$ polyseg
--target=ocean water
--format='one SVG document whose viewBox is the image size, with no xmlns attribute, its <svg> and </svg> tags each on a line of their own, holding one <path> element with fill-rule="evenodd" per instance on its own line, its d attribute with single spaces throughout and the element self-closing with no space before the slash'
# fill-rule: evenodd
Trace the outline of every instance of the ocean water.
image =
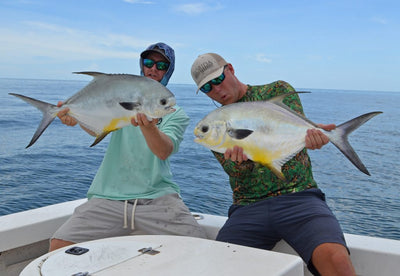
<svg viewBox="0 0 400 276">
<path fill-rule="evenodd" d="M 312 160 L 314 176 L 320 188 L 325 192 L 328 204 L 336 215 L 346 233 L 356 234 L 396 239 L 400 240 L 400 144 L 399 140 L 400 92 L 334 90 L 297 88 L 313 92 L 300 95 L 307 117 L 317 123 L 332 123 L 339 124 L 364 113 L 372 111 L 384 111 L 351 134 L 350 142 L 372 175 L 368 176 L 358 171 L 331 143 L 320 150 L 309 151 Z M 108 137 L 94 147 L 89 147 L 94 139 L 78 127 L 63 126 L 57 118 L 32 147 L 25 149 L 37 127 L 41 119 L 41 112 L 7 93 L 18 93 L 56 104 L 60 100 L 64 100 L 78 91 L 90 81 L 33 80 L 22 79 L 0 79 L 0 216 L 61 202 L 83 198 L 100 164 L 108 142 Z M 179 152 L 171 157 L 172 168 L 176 182 L 180 185 L 182 197 L 192 211 L 222 215 L 226 215 L 231 202 L 231 192 L 227 177 L 209 150 L 193 142 L 193 130 L 196 123 L 216 106 L 209 98 L 201 94 L 195 95 L 195 85 L 170 84 L 169 88 L 176 95 L 178 104 L 183 107 L 191 119 Z"/>
</svg>

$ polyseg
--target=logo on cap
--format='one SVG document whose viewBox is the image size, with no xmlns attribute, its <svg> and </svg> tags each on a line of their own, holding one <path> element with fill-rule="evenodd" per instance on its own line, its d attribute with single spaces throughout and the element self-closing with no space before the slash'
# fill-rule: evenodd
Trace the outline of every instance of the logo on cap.
<svg viewBox="0 0 400 276">
<path fill-rule="evenodd" d="M 203 73 L 209 69 L 209 68 L 213 67 L 213 63 L 210 61 L 206 61 L 204 62 L 198 66 L 196 71 L 193 73 L 195 73 L 195 77 L 198 78 L 199 76 L 199 74 Z"/>
</svg>

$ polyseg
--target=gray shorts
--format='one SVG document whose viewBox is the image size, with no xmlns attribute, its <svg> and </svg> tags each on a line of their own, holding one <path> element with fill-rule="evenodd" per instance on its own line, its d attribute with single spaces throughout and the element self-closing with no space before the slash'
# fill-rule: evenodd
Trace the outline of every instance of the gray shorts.
<svg viewBox="0 0 400 276">
<path fill-rule="evenodd" d="M 155 234 L 191 236 L 195 237 L 206 238 L 206 233 L 196 221 L 178 194 L 170 194 L 154 199 L 142 199 L 123 201 L 94 198 L 77 207 L 72 215 L 55 233 L 52 238 L 59 239 L 76 243 L 98 239 L 119 236 L 144 234 L 151 235 Z"/>
</svg>

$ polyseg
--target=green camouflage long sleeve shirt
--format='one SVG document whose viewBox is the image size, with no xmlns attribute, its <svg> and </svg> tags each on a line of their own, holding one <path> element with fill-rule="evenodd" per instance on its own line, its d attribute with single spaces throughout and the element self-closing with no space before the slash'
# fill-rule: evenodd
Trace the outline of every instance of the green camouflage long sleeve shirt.
<svg viewBox="0 0 400 276">
<path fill-rule="evenodd" d="M 233 192 L 233 204 L 245 205 L 259 201 L 267 198 L 300 191 L 312 188 L 317 188 L 317 185 L 313 178 L 312 172 L 311 161 L 305 148 L 282 166 L 282 171 L 288 181 L 279 180 L 267 167 L 250 160 L 238 164 L 230 160 L 224 160 L 224 154 L 213 152 L 225 171 L 229 176 L 230 185 Z M 240 100 L 241 102 L 260 101 L 266 100 L 277 95 L 294 91 L 294 88 L 289 84 L 283 81 L 278 81 L 270 84 L 258 86 L 249 86 L 245 96 Z M 283 102 L 296 112 L 303 115 L 303 110 L 298 94 L 294 94 L 285 98 Z"/>
</svg>

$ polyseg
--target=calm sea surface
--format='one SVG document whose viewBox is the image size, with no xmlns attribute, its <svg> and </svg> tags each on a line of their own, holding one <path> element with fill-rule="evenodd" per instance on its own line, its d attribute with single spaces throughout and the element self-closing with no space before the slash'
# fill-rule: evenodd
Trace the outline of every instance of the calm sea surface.
<svg viewBox="0 0 400 276">
<path fill-rule="evenodd" d="M 359 171 L 330 143 L 321 150 L 309 151 L 313 164 L 314 176 L 320 187 L 326 193 L 328 203 L 338 218 L 346 233 L 357 234 L 396 239 L 400 240 L 400 144 L 399 140 L 400 134 L 399 122 L 400 116 L 400 93 L 375 91 L 349 91 L 297 88 L 313 92 L 300 95 L 307 117 L 317 123 L 332 123 L 339 124 L 359 115 L 372 111 L 383 111 L 384 113 L 374 118 L 358 129 L 350 137 L 350 142 L 372 175 L 365 175 Z M 88 188 L 100 164 L 108 142 L 108 137 L 93 148 L 89 147 L 94 139 L 78 127 L 65 127 L 57 118 L 31 148 L 25 149 L 37 127 L 41 119 L 41 112 L 7 93 L 11 92 L 22 94 L 55 104 L 60 100 L 64 100 L 85 86 L 90 81 L 29 80 L 23 79 L 0 79 L 0 216 L 29 209 L 85 197 Z M 176 96 L 179 105 L 183 107 L 191 119 L 179 152 L 172 157 L 172 168 L 176 182 L 180 185 L 182 197 L 192 211 L 223 215 L 227 215 L 227 210 L 231 203 L 231 193 L 227 177 L 208 149 L 193 143 L 193 130 L 196 123 L 216 106 L 203 94 L 196 95 L 194 85 L 172 85 L 168 86 Z"/>
</svg>

